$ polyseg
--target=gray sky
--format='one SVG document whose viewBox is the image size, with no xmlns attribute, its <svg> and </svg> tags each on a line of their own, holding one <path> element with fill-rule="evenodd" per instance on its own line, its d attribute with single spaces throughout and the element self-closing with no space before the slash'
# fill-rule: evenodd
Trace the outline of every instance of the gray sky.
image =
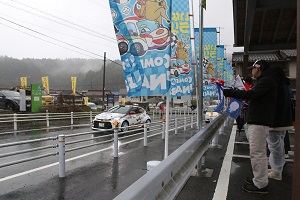
<svg viewBox="0 0 300 200">
<path fill-rule="evenodd" d="M 0 55 L 21 59 L 24 58 L 58 58 L 62 59 L 69 58 L 103 58 L 105 51 L 107 58 L 112 60 L 120 58 L 114 33 L 108 0 L 8 0 L 0 0 Z M 207 7 L 204 11 L 204 27 L 220 27 L 221 44 L 226 45 L 226 54 L 233 54 L 231 53 L 240 49 L 233 49 L 233 25 L 232 0 L 207 0 Z M 197 0 L 194 4 L 195 23 L 195 27 L 198 27 L 199 21 L 199 4 Z"/>
</svg>

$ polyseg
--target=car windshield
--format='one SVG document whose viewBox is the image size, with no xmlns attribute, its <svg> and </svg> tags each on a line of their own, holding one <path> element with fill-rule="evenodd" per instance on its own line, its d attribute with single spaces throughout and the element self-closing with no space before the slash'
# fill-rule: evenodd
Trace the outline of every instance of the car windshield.
<svg viewBox="0 0 300 200">
<path fill-rule="evenodd" d="M 108 112 L 111 112 L 119 108 L 121 106 L 118 105 L 116 106 L 114 106 L 108 109 Z"/>
<path fill-rule="evenodd" d="M 3 94 L 7 97 L 20 97 L 20 93 L 15 91 L 2 91 Z"/>
<path fill-rule="evenodd" d="M 211 106 L 207 107 L 207 112 L 215 112 L 215 110 L 216 106 Z"/>
<path fill-rule="evenodd" d="M 96 107 L 96 104 L 92 103 L 88 103 L 88 106 L 91 107 Z"/>
<path fill-rule="evenodd" d="M 109 112 L 114 113 L 127 114 L 131 108 L 132 107 L 120 107 L 116 109 Z"/>
</svg>

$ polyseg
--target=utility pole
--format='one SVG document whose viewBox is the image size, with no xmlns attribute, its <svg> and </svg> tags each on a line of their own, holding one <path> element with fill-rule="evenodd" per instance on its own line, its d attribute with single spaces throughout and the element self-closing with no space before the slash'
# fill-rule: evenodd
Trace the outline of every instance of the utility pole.
<svg viewBox="0 0 300 200">
<path fill-rule="evenodd" d="M 105 100 L 104 102 L 105 94 L 105 72 L 106 58 L 106 52 L 104 52 L 104 61 L 103 68 L 104 66 L 103 75 L 103 88 L 102 99 L 103 109 L 105 106 L 105 102 L 104 104 Z"/>
</svg>

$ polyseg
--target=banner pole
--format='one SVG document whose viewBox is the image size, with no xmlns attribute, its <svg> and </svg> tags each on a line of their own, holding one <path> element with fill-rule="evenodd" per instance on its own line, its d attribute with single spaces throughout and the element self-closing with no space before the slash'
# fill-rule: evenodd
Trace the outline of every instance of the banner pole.
<svg viewBox="0 0 300 200">
<path fill-rule="evenodd" d="M 197 100 L 197 118 L 198 122 L 197 123 L 199 128 L 197 129 L 201 130 L 202 129 L 202 125 L 203 101 L 203 58 L 203 9 L 202 0 L 199 0 L 199 63 L 197 73 L 197 92 L 198 96 Z"/>
<path fill-rule="evenodd" d="M 168 147 L 169 131 L 169 120 L 170 104 L 170 92 L 169 90 L 167 94 L 166 98 L 167 96 L 166 103 L 166 113 L 165 111 L 166 116 L 165 137 L 165 151 L 164 158 L 165 160 L 168 156 Z"/>
</svg>

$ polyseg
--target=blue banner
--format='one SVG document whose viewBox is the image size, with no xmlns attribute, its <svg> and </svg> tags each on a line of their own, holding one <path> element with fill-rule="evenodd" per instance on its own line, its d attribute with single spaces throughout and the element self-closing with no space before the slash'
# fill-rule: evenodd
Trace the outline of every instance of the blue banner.
<svg viewBox="0 0 300 200">
<path fill-rule="evenodd" d="M 170 81 L 170 97 L 185 96 L 191 95 L 193 90 L 194 82 L 194 67 L 192 67 L 192 57 L 191 38 L 190 40 L 191 32 L 190 21 L 189 12 L 190 14 L 189 5 L 189 0 L 172 0 L 172 8 L 171 29 L 172 34 L 171 55 Z"/>
<path fill-rule="evenodd" d="M 227 106 L 226 112 L 229 116 L 235 119 L 240 115 L 241 111 L 242 108 L 244 104 L 243 102 L 239 100 L 234 98 L 230 98 L 230 102 L 228 104 L 228 108 Z"/>
<path fill-rule="evenodd" d="M 122 63 L 127 91 L 129 97 L 138 96 L 151 96 L 161 94 L 166 94 L 169 90 L 169 78 L 171 57 L 170 34 L 171 22 L 170 18 L 171 14 L 170 4 L 170 0 L 151 1 L 123 0 L 125 1 L 115 0 L 109 0 L 113 21 L 115 31 Z"/>
<path fill-rule="evenodd" d="M 218 105 L 215 109 L 215 111 L 219 113 L 223 113 L 224 107 L 224 98 L 223 91 L 221 87 L 221 84 L 220 86 L 217 82 L 216 85 L 218 92 L 219 101 L 220 101 Z"/>
<path fill-rule="evenodd" d="M 214 98 L 218 97 L 216 86 L 216 85 L 211 83 L 211 78 L 212 78 L 216 79 L 217 75 L 216 67 L 217 59 L 217 29 L 215 28 L 203 28 L 203 66 L 201 67 L 197 67 L 203 70 L 203 98 Z M 197 62 L 197 66 L 199 66 L 200 49 L 199 46 L 200 39 L 199 38 L 199 28 L 194 28 L 195 34 L 195 50 Z"/>
</svg>

